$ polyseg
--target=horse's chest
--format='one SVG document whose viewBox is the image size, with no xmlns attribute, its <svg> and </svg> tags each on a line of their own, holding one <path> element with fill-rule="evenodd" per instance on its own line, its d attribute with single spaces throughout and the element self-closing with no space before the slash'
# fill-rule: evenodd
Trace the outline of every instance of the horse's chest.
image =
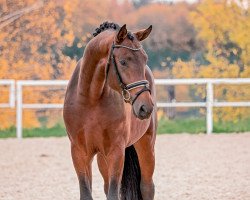
<svg viewBox="0 0 250 200">
<path fill-rule="evenodd" d="M 95 108 L 87 107 L 89 108 L 75 110 L 77 118 L 75 121 L 81 120 L 81 123 L 77 123 L 78 125 L 74 128 L 82 130 L 84 137 L 88 138 L 88 140 L 95 141 L 107 141 L 107 137 L 110 143 L 123 142 L 127 144 L 132 144 L 139 140 L 146 131 L 149 123 L 148 120 L 140 120 L 134 117 L 132 112 L 122 110 L 114 109 L 106 107 L 93 107 Z"/>
<path fill-rule="evenodd" d="M 126 124 L 127 118 L 122 112 L 118 112 L 113 110 L 109 110 L 100 108 L 91 108 L 93 109 L 88 109 L 83 112 L 82 113 L 82 125 L 85 127 L 90 127 L 94 129 L 98 129 L 98 131 L 107 130 L 113 131 L 111 130 L 113 129 L 121 129 L 118 127 L 124 127 L 121 125 Z"/>
</svg>

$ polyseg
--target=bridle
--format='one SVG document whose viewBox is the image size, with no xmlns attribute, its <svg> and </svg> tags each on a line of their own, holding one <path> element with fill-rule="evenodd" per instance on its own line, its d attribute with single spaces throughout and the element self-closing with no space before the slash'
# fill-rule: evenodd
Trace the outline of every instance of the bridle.
<svg viewBox="0 0 250 200">
<path fill-rule="evenodd" d="M 109 58 L 107 65 L 107 70 L 106 75 L 109 72 L 110 60 L 112 60 L 113 64 L 114 65 L 117 78 L 117 79 L 122 90 L 122 95 L 125 102 L 130 104 L 133 105 L 136 100 L 143 92 L 148 91 L 151 93 L 151 91 L 149 87 L 149 82 L 146 80 L 142 80 L 134 82 L 129 84 L 125 84 L 122 79 L 121 75 L 119 72 L 118 67 L 115 60 L 114 53 L 113 53 L 115 48 L 125 48 L 134 51 L 138 51 L 143 48 L 142 47 L 141 45 L 139 48 L 134 48 L 122 45 L 115 45 L 114 42 L 113 42 L 110 53 Z M 135 94 L 135 97 L 132 97 L 129 91 L 141 87 L 143 88 Z"/>
</svg>

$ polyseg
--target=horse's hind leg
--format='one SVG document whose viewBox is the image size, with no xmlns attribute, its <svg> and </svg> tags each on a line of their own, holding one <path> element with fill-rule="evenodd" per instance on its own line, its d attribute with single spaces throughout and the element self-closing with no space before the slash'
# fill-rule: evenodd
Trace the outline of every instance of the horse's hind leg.
<svg viewBox="0 0 250 200">
<path fill-rule="evenodd" d="M 144 200 L 153 200 L 154 198 L 154 192 L 153 174 L 155 166 L 155 162 L 154 145 L 155 139 L 154 134 L 148 134 L 146 133 L 138 142 L 134 144 L 138 157 L 141 171 L 141 182 L 140 184 L 141 192 L 143 199 Z"/>
<path fill-rule="evenodd" d="M 91 197 L 92 185 L 92 175 L 91 164 L 93 159 L 93 155 L 86 155 L 84 148 L 82 145 L 78 145 L 72 144 L 71 146 L 71 150 L 72 158 L 76 172 L 78 177 L 80 189 L 80 200 L 93 200 L 92 195 Z"/>
</svg>

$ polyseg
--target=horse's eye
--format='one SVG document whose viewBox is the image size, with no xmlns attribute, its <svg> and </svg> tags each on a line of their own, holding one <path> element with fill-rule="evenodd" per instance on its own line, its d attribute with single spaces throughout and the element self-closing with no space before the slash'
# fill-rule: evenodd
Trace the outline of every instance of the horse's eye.
<svg viewBox="0 0 250 200">
<path fill-rule="evenodd" d="M 120 60 L 120 64 L 124 66 L 126 66 L 126 61 L 124 60 Z"/>
</svg>

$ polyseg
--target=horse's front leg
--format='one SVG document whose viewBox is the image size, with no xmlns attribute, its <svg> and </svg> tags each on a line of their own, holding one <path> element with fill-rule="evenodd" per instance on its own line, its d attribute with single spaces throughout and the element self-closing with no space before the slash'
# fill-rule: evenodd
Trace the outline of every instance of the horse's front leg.
<svg viewBox="0 0 250 200">
<path fill-rule="evenodd" d="M 103 178 L 104 182 L 104 191 L 107 198 L 109 186 L 109 182 L 108 169 L 107 162 L 104 156 L 100 153 L 98 153 L 97 156 L 97 161 L 99 170 Z"/>
<path fill-rule="evenodd" d="M 87 155 L 85 149 L 84 151 L 84 147 L 81 145 L 72 144 L 71 146 L 71 150 L 72 158 L 76 172 L 78 177 L 80 190 L 80 200 L 93 200 L 91 193 L 92 189 L 92 175 L 91 164 L 93 159 L 93 155 Z"/>
<path fill-rule="evenodd" d="M 155 165 L 155 157 L 154 148 L 155 138 L 152 134 L 148 134 L 146 133 L 138 142 L 134 144 L 137 153 L 141 171 L 141 180 L 140 187 L 143 200 L 153 200 L 154 198 L 155 188 L 154 190 L 153 176 Z"/>
<path fill-rule="evenodd" d="M 109 178 L 109 184 L 107 198 L 109 200 L 119 200 L 120 198 L 119 196 L 120 192 L 121 182 L 124 164 L 125 152 L 125 147 L 122 145 L 117 145 L 116 143 L 116 146 L 112 148 L 110 148 L 109 152 L 106 157 L 107 161 L 108 172 Z"/>
</svg>

